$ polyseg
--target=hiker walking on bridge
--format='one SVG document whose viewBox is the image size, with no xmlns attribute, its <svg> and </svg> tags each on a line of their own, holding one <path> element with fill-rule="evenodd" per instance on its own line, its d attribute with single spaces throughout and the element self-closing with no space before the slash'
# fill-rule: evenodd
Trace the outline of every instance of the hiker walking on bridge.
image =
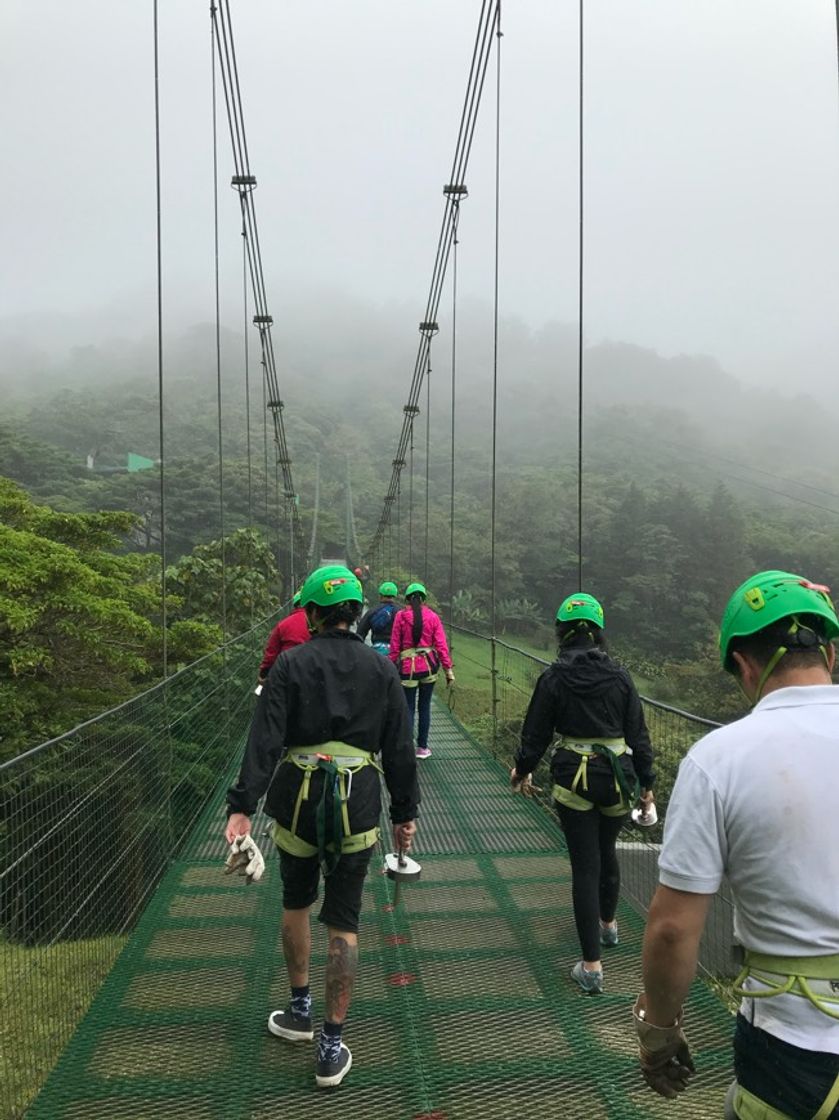
<svg viewBox="0 0 839 1120">
<path fill-rule="evenodd" d="M 300 592 L 296 592 L 292 601 L 293 611 L 285 618 L 280 620 L 273 629 L 269 637 L 259 669 L 259 682 L 263 683 L 279 654 L 297 645 L 303 644 L 309 640 L 311 636 L 305 611 L 300 604 Z"/>
<path fill-rule="evenodd" d="M 288 1008 L 271 1013 L 267 1027 L 273 1034 L 295 1043 L 314 1038 L 309 980 L 311 945 L 310 910 L 317 898 L 320 875 L 324 876 L 324 901 L 318 918 L 328 929 L 325 1016 L 319 1039 L 315 1081 L 321 1088 L 341 1084 L 353 1061 L 341 1037 L 357 970 L 359 919 L 364 881 L 378 833 L 380 814 L 380 770 L 389 789 L 394 848 L 407 851 L 411 846 L 419 797 L 408 716 L 398 676 L 389 661 L 373 652 L 349 628 L 362 611 L 362 587 L 350 570 L 335 564 L 312 572 L 302 588 L 301 603 L 314 636 L 307 644 L 280 658 L 268 677 L 256 709 L 239 779 L 227 796 L 229 818 L 226 831 L 228 843 L 251 832 L 250 818 L 267 789 L 265 811 L 276 820 L 272 834 L 279 849 L 283 894 L 282 940 L 292 996 Z"/>
<path fill-rule="evenodd" d="M 839 769 L 839 690 L 831 685 L 839 623 L 828 589 L 788 572 L 768 571 L 755 574 L 734 592 L 723 615 L 719 642 L 722 667 L 733 675 L 754 709 L 748 716 L 703 736 L 683 758 L 669 804 L 660 859 L 660 884 L 649 911 L 643 954 L 644 991 L 634 1007 L 642 1070 L 647 1083 L 662 1096 L 673 1097 L 686 1088 L 693 1066 L 682 1025 L 682 1005 L 697 966 L 698 948 L 711 900 L 726 875 L 734 898 L 734 931 L 745 960 L 734 990 L 742 997 L 734 1035 L 735 1080 L 725 1106 L 728 1120 L 826 1120 L 839 1117 L 839 815 L 832 801 Z"/>
<path fill-rule="evenodd" d="M 384 581 L 379 588 L 380 602 L 365 613 L 358 626 L 357 633 L 364 641 L 370 632 L 372 647 L 381 654 L 388 656 L 394 619 L 399 609 L 395 602 L 398 591 L 397 585 L 391 581 Z"/>
<path fill-rule="evenodd" d="M 454 671 L 442 622 L 438 614 L 425 604 L 427 593 L 424 584 L 415 581 L 406 588 L 407 606 L 397 614 L 393 624 L 389 657 L 398 667 L 410 715 L 412 736 L 414 729 L 415 713 L 418 719 L 416 758 L 424 759 L 432 755 L 428 744 L 432 693 L 442 664 L 448 686 L 454 683 Z"/>
<path fill-rule="evenodd" d="M 652 804 L 652 751 L 639 697 L 628 672 L 613 661 L 605 651 L 603 606 L 589 594 L 579 593 L 565 599 L 556 613 L 559 658 L 539 676 L 522 728 L 520 746 L 510 778 L 513 789 L 529 793 L 532 772 L 557 734 L 562 737 L 552 756 L 553 797 L 566 840 L 571 865 L 573 908 L 583 958 L 571 971 L 572 978 L 586 993 L 600 993 L 604 984 L 600 947 L 618 944 L 616 914 L 620 885 L 620 872 L 616 852 L 617 837 L 640 793 L 644 805 Z"/>
</svg>

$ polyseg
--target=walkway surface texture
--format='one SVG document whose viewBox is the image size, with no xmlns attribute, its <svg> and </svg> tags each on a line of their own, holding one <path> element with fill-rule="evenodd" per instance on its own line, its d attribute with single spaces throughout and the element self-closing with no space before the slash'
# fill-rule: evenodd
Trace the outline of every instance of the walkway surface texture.
<svg viewBox="0 0 839 1120">
<path fill-rule="evenodd" d="M 223 875 L 222 787 L 180 861 L 174 864 L 29 1115 L 40 1120 L 290 1120 L 461 1120 L 564 1117 L 639 1120 L 646 1117 L 719 1118 L 730 1071 L 731 1016 L 703 984 L 695 984 L 685 1018 L 698 1069 L 693 1087 L 677 1102 L 662 1101 L 643 1086 L 635 1062 L 630 1007 L 638 988 L 642 920 L 626 906 L 619 912 L 621 944 L 606 952 L 606 992 L 596 997 L 582 995 L 567 975 L 578 954 L 570 900 L 570 875 L 558 826 L 546 809 L 509 793 L 506 770 L 467 736 L 444 707 L 435 707 L 431 758 L 421 763 L 423 804 L 415 853 L 423 866 L 421 881 L 404 887 L 398 909 L 388 906 L 393 887 L 376 860 L 366 888 L 359 980 L 345 1037 L 354 1054 L 354 1068 L 340 1089 L 322 1092 L 313 1086 L 314 1044 L 293 1045 L 267 1034 L 268 1012 L 286 1004 L 288 992 L 280 945 L 278 863 L 272 855 L 264 881 L 253 887 Z M 321 1016 L 325 936 L 318 925 L 312 982 L 316 1017 Z"/>
</svg>

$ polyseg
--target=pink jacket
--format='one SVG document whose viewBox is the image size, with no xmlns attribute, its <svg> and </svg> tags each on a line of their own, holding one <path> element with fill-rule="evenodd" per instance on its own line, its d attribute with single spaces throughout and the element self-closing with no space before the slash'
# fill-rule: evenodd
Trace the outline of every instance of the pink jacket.
<svg viewBox="0 0 839 1120">
<path fill-rule="evenodd" d="M 396 613 L 392 630 L 389 657 L 400 670 L 400 675 L 407 677 L 411 674 L 411 658 L 400 657 L 402 651 L 412 648 L 426 648 L 436 650 L 443 669 L 451 669 L 453 665 L 449 652 L 444 628 L 438 614 L 423 604 L 422 609 L 423 624 L 420 640 L 414 647 L 412 635 L 414 617 L 412 607 L 405 608 Z M 414 658 L 413 675 L 423 675 L 433 668 L 424 655 L 418 655 Z"/>
</svg>

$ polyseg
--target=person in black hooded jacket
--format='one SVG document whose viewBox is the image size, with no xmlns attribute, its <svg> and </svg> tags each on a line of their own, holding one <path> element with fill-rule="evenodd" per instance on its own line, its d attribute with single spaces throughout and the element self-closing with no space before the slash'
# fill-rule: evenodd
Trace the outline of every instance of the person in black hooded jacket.
<svg viewBox="0 0 839 1120">
<path fill-rule="evenodd" d="M 652 749 L 639 697 L 629 673 L 610 658 L 604 647 L 602 606 L 591 596 L 580 592 L 564 600 L 557 613 L 558 659 L 540 675 L 526 714 L 511 779 L 512 789 L 530 793 L 532 772 L 557 734 L 562 737 L 551 758 L 553 795 L 567 844 L 572 872 L 572 899 L 583 959 L 570 971 L 573 978 L 586 993 L 600 992 L 604 983 L 600 947 L 618 944 L 616 912 L 621 882 L 615 842 L 630 810 L 639 797 L 645 809 L 651 805 L 654 778 Z"/>
</svg>

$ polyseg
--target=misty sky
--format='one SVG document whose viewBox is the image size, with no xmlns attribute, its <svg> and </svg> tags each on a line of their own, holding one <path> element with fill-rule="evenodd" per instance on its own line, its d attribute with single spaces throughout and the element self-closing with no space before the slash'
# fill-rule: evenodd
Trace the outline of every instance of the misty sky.
<svg viewBox="0 0 839 1120">
<path fill-rule="evenodd" d="M 835 374 L 839 349 L 839 98 L 834 0 L 586 0 L 586 334 L 590 340 L 627 340 L 669 353 L 709 352 L 737 375 L 800 387 Z M 234 0 L 232 7 L 270 306 L 276 321 L 307 300 L 329 301 L 336 292 L 389 309 L 406 334 L 406 359 L 412 359 L 426 294 L 480 3 L 474 0 Z M 3 137 L 1 319 L 23 315 L 35 336 L 57 315 L 97 315 L 89 341 L 117 333 L 139 336 L 154 330 L 154 166 L 151 0 L 5 0 L 0 11 L 0 133 Z M 577 318 L 577 0 L 505 0 L 503 20 L 501 310 L 537 327 L 548 320 Z M 165 293 L 167 328 L 212 316 L 212 195 L 209 15 L 205 0 L 161 0 Z M 485 96 L 461 224 L 461 280 L 465 296 L 491 298 L 493 88 Z M 227 325 L 241 324 L 241 243 L 225 120 L 220 119 L 223 306 Z"/>
</svg>

